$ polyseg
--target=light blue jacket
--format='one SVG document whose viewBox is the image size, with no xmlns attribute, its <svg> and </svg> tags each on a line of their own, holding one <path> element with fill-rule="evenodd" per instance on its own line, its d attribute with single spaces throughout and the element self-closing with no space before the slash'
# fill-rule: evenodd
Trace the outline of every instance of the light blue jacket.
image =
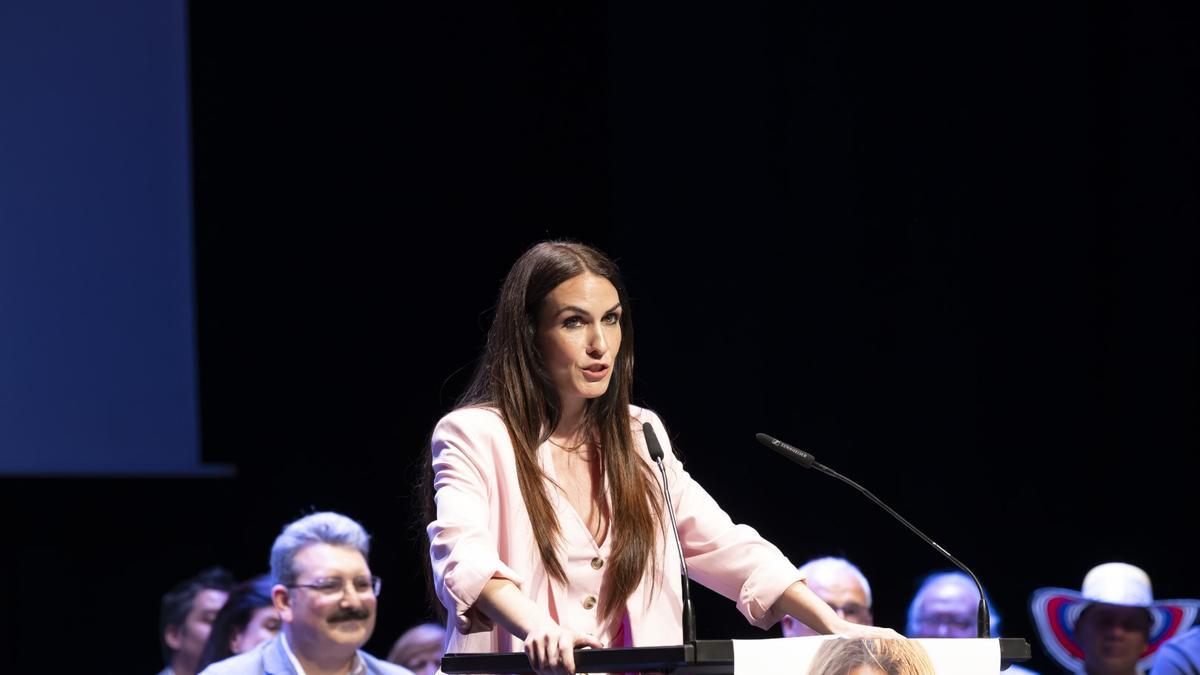
<svg viewBox="0 0 1200 675">
<path fill-rule="evenodd" d="M 259 645 L 253 650 L 212 664 L 199 675 L 298 675 L 282 644 L 284 638 L 282 631 L 275 638 Z M 367 675 L 413 675 L 410 671 L 398 665 L 382 661 L 360 650 L 357 653 L 365 665 Z"/>
</svg>

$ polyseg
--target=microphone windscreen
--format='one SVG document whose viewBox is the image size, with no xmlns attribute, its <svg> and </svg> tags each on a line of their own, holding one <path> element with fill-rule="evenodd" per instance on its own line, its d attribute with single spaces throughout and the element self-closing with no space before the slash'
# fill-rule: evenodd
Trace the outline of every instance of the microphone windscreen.
<svg viewBox="0 0 1200 675">
<path fill-rule="evenodd" d="M 806 468 L 810 469 L 816 459 L 811 454 L 790 445 L 763 433 L 758 433 L 755 438 L 762 444 Z"/>
<path fill-rule="evenodd" d="M 643 424 L 643 429 L 648 451 L 650 456 L 653 461 L 657 462 L 662 460 L 664 456 L 664 452 L 660 443 L 652 426 L 648 421 Z"/>
</svg>

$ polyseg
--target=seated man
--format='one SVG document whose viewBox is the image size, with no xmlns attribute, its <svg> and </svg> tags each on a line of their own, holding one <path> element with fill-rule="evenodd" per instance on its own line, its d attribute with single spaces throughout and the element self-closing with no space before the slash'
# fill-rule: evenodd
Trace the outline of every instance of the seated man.
<svg viewBox="0 0 1200 675">
<path fill-rule="evenodd" d="M 1041 588 L 1032 593 L 1031 608 L 1043 644 L 1051 656 L 1069 671 L 1091 675 L 1134 675 L 1145 673 L 1158 647 L 1194 621 L 1200 601 L 1192 600 L 1154 601 L 1149 576 L 1138 567 L 1123 563 L 1106 563 L 1093 568 L 1085 577 L 1080 592 L 1057 588 Z"/>
<path fill-rule="evenodd" d="M 813 592 L 833 608 L 837 613 L 848 621 L 862 625 L 873 625 L 871 590 L 868 581 L 857 567 L 843 558 L 825 557 L 812 560 L 799 567 L 799 571 L 806 575 L 806 583 Z M 816 635 L 810 628 L 793 617 L 785 615 L 780 622 L 784 637 L 796 637 Z"/>
<path fill-rule="evenodd" d="M 978 638 L 978 614 L 979 592 L 973 580 L 966 574 L 956 570 L 931 574 L 924 579 L 909 606 L 906 633 L 908 638 Z M 984 599 L 988 608 L 990 621 L 989 632 L 992 637 L 999 637 L 1000 616 L 985 593 Z M 1005 671 L 1008 675 L 1037 675 L 1032 671 L 1014 664 Z"/>
<path fill-rule="evenodd" d="M 213 622 L 208 640 L 201 654 L 199 670 L 203 670 L 207 666 L 235 655 L 249 651 L 262 642 L 268 641 L 278 633 L 282 624 L 272 598 L 272 590 L 274 583 L 269 576 L 264 574 L 236 585 L 231 589 L 227 600 Z"/>
<path fill-rule="evenodd" d="M 979 592 L 973 580 L 963 572 L 951 571 L 933 573 L 924 579 L 909 606 L 906 633 L 908 638 L 978 638 L 978 614 Z M 993 618 L 991 628 L 995 627 L 995 614 L 989 603 L 989 612 Z"/>
<path fill-rule="evenodd" d="M 312 514 L 287 525 L 276 539 L 271 551 L 272 597 L 283 623 L 280 633 L 248 652 L 213 664 L 203 672 L 208 675 L 347 675 L 412 675 L 407 669 L 377 659 L 360 650 L 374 631 L 380 580 L 371 574 L 367 561 L 370 537 L 359 523 L 341 514 L 323 512 Z"/>
<path fill-rule="evenodd" d="M 414 675 L 434 675 L 440 669 L 446 635 L 444 628 L 435 624 L 427 623 L 415 626 L 404 632 L 397 640 L 388 654 L 388 661 L 399 664 L 413 671 Z"/>
<path fill-rule="evenodd" d="M 233 584 L 233 578 L 228 572 L 220 568 L 212 568 L 178 584 L 164 595 L 161 602 L 159 635 L 161 648 L 166 666 L 160 675 L 195 675 L 201 653 L 209 636 L 213 620 L 227 599 L 229 590 Z"/>
</svg>

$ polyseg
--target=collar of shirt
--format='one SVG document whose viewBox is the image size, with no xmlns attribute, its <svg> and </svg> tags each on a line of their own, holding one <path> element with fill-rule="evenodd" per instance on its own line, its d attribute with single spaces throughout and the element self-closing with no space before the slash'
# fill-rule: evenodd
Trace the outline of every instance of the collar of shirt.
<svg viewBox="0 0 1200 675">
<path fill-rule="evenodd" d="M 286 632 L 282 632 L 282 642 L 285 652 L 297 675 L 307 675 L 306 672 L 290 647 L 289 639 Z M 367 675 L 366 663 L 356 651 L 350 670 L 347 675 Z"/>
</svg>

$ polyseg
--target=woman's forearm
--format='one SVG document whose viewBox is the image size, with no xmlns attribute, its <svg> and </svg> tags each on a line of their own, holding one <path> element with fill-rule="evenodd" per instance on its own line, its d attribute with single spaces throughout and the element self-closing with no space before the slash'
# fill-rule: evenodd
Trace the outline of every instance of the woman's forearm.
<svg viewBox="0 0 1200 675">
<path fill-rule="evenodd" d="M 493 578 L 487 582 L 478 597 L 475 605 L 477 609 L 503 627 L 511 634 L 523 641 L 535 627 L 554 622 L 547 612 L 528 597 L 514 584 L 507 579 Z"/>
<path fill-rule="evenodd" d="M 494 578 L 487 582 L 476 601 L 475 607 L 509 632 L 524 642 L 524 650 L 535 672 L 541 675 L 571 675 L 575 672 L 574 649 L 578 647 L 599 648 L 603 646 L 594 636 L 582 635 L 561 626 L 551 618 L 547 611 L 540 607 L 509 580 Z"/>
<path fill-rule="evenodd" d="M 847 623 L 825 602 L 809 589 L 805 581 L 798 581 L 789 587 L 777 601 L 774 607 L 779 610 L 794 617 L 820 634 L 830 634 L 843 632 Z"/>
<path fill-rule="evenodd" d="M 832 608 L 809 589 L 804 582 L 800 581 L 790 586 L 776 602 L 773 609 L 789 614 L 819 633 L 824 634 L 838 634 L 848 638 L 871 639 L 903 639 L 902 635 L 889 628 L 855 624 L 839 616 Z"/>
</svg>

